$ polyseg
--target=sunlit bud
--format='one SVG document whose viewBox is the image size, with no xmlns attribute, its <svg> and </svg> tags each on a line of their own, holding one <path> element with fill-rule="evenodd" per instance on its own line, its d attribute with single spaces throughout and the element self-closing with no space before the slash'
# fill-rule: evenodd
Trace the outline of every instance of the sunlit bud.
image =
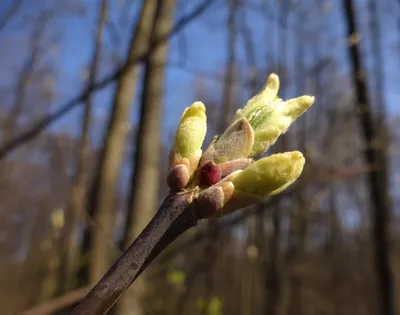
<svg viewBox="0 0 400 315">
<path fill-rule="evenodd" d="M 285 101 L 280 100 L 282 99 L 277 99 L 270 104 L 265 110 L 262 110 L 251 119 L 250 122 L 254 130 L 255 136 L 254 146 L 250 155 L 254 156 L 266 151 L 270 146 L 274 144 L 280 135 L 285 133 L 293 122 L 311 106 L 314 101 L 314 97 L 310 96 L 301 96 L 301 97 Z"/>
<path fill-rule="evenodd" d="M 273 73 L 268 77 L 267 81 L 261 91 L 249 100 L 243 109 L 239 109 L 236 113 L 234 120 L 235 121 L 242 118 L 246 118 L 250 121 L 254 115 L 256 115 L 261 109 L 265 110 L 271 102 L 275 100 L 278 92 L 280 83 L 277 75 Z"/>
<path fill-rule="evenodd" d="M 204 153 L 200 163 L 200 165 L 212 161 L 218 164 L 241 158 L 247 158 L 252 149 L 254 141 L 254 132 L 247 119 L 243 118 L 236 121 L 228 127 L 220 137 L 214 139 L 213 141 Z"/>
<path fill-rule="evenodd" d="M 237 210 L 254 204 L 261 201 L 267 196 L 274 195 L 282 191 L 292 184 L 301 174 L 305 161 L 303 155 L 298 151 L 272 155 L 255 162 L 242 171 L 237 171 L 232 173 L 216 184 L 201 192 L 198 197 L 198 203 L 202 218 L 210 218 L 223 216 L 231 213 Z"/>
<path fill-rule="evenodd" d="M 234 122 L 240 119 L 246 118 L 254 131 L 254 144 L 251 152 L 249 156 L 253 156 L 265 152 L 270 146 L 274 144 L 280 135 L 285 133 L 291 124 L 312 105 L 314 101 L 314 97 L 308 96 L 304 96 L 286 101 L 276 97 L 279 89 L 279 77 L 275 74 L 271 74 L 268 79 L 262 90 L 247 102 L 243 109 L 238 110 L 234 118 Z"/>
<path fill-rule="evenodd" d="M 204 104 L 200 102 L 195 102 L 190 107 L 186 108 L 181 117 L 178 127 L 176 131 L 174 143 L 170 152 L 170 168 L 172 172 L 167 183 L 178 183 L 180 188 L 184 183 L 183 179 L 187 179 L 185 186 L 196 169 L 202 154 L 201 148 L 206 132 L 207 127 L 206 118 L 206 110 Z M 180 167 L 175 169 L 175 172 L 171 169 L 178 165 L 182 165 L 187 168 L 187 173 Z M 174 189 L 182 189 L 174 186 L 170 187 Z M 190 176 L 187 178 L 187 174 Z"/>
<path fill-rule="evenodd" d="M 294 152 L 290 152 L 275 154 L 257 161 L 241 172 L 232 180 L 236 191 L 239 191 L 256 195 L 262 197 L 274 195 L 282 191 L 292 184 L 300 175 L 304 166 L 305 160 L 301 152 L 295 151 Z"/>
</svg>

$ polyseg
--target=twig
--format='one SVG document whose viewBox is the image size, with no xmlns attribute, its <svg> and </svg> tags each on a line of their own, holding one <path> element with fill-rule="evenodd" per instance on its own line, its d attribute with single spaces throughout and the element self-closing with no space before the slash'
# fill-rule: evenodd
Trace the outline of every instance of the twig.
<svg viewBox="0 0 400 315">
<path fill-rule="evenodd" d="M 117 301 L 123 293 L 141 273 L 158 255 L 163 250 L 180 235 L 197 224 L 197 216 L 192 202 L 194 198 L 194 191 L 171 195 L 166 198 L 155 216 L 139 236 L 103 277 L 77 306 L 71 315 L 98 315 L 105 314 Z"/>
</svg>

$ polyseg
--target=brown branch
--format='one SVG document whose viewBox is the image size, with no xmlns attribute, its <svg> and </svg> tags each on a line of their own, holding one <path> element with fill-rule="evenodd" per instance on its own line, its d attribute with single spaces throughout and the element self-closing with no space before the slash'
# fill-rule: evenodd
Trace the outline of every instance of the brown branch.
<svg viewBox="0 0 400 315">
<path fill-rule="evenodd" d="M 197 216 L 192 202 L 194 198 L 194 191 L 186 192 L 167 196 L 156 215 L 133 243 L 78 305 L 70 315 L 98 315 L 105 314 L 117 301 L 125 291 L 149 264 L 171 243 L 180 235 L 197 224 Z"/>
<path fill-rule="evenodd" d="M 93 92 L 104 88 L 116 80 L 128 70 L 132 66 L 138 63 L 145 61 L 147 57 L 158 45 L 167 40 L 180 31 L 190 22 L 205 12 L 215 0 L 205 0 L 189 13 L 178 20 L 170 32 L 169 32 L 155 41 L 149 48 L 147 52 L 127 62 L 121 67 L 109 75 L 84 89 L 82 92 L 65 103 L 57 110 L 41 119 L 32 126 L 3 145 L 0 149 L 0 160 L 6 157 L 7 155 L 20 146 L 33 139 L 43 130 L 72 110 L 86 100 L 89 95 Z"/>
</svg>

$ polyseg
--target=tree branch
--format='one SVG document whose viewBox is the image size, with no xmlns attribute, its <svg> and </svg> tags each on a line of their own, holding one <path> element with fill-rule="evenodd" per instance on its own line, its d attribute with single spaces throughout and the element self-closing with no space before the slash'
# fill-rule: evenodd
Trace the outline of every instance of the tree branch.
<svg viewBox="0 0 400 315">
<path fill-rule="evenodd" d="M 180 19 L 176 23 L 170 32 L 156 40 L 149 48 L 147 52 L 136 58 L 127 62 L 121 67 L 116 70 L 111 74 L 84 89 L 81 93 L 65 103 L 59 109 L 43 118 L 36 123 L 34 125 L 4 144 L 0 149 L 0 160 L 4 158 L 15 149 L 20 146 L 36 137 L 41 131 L 49 126 L 86 100 L 90 93 L 103 88 L 119 78 L 130 67 L 140 62 L 143 62 L 152 51 L 161 43 L 170 38 L 181 30 L 191 21 L 202 14 L 216 0 L 205 0 L 189 13 Z"/>
<path fill-rule="evenodd" d="M 104 314 L 114 305 L 124 292 L 150 263 L 172 242 L 180 235 L 197 224 L 197 216 L 192 202 L 194 198 L 194 191 L 189 191 L 184 193 L 176 194 L 167 196 L 156 215 L 133 243 L 78 305 L 70 315 L 99 315 Z"/>
</svg>

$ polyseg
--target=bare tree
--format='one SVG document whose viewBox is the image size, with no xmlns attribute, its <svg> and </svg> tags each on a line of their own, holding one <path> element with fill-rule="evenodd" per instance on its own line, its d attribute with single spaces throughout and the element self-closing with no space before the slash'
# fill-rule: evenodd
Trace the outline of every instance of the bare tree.
<svg viewBox="0 0 400 315">
<path fill-rule="evenodd" d="M 43 34 L 51 14 L 46 11 L 42 11 L 39 15 L 35 23 L 30 40 L 30 47 L 31 51 L 19 74 L 15 89 L 15 100 L 13 106 L 8 114 L 3 127 L 4 132 L 2 137 L 4 142 L 13 137 L 18 124 L 18 120 L 25 107 L 27 94 L 30 80 L 34 72 L 39 59 L 42 46 Z"/>
<path fill-rule="evenodd" d="M 218 132 L 223 131 L 227 126 L 229 122 L 231 115 L 233 107 L 233 92 L 235 75 L 235 71 L 236 51 L 235 46 L 237 38 L 237 26 L 235 25 L 238 6 L 239 4 L 238 0 L 234 0 L 229 4 L 228 9 L 228 14 L 227 27 L 228 31 L 227 44 L 227 61 L 225 73 L 224 86 L 223 98 L 222 103 L 222 109 L 220 121 L 218 128 Z"/>
<path fill-rule="evenodd" d="M 361 58 L 358 41 L 349 44 L 349 52 L 352 69 L 352 78 L 355 90 L 356 105 L 356 109 L 359 113 L 359 123 L 365 143 L 364 160 L 374 169 L 368 174 L 369 194 L 371 204 L 373 228 L 372 234 L 372 238 L 374 242 L 374 254 L 376 273 L 378 279 L 379 287 L 378 291 L 379 297 L 381 314 L 390 315 L 394 315 L 394 288 L 389 256 L 390 254 L 389 246 L 388 227 L 390 212 L 390 204 L 389 195 L 382 181 L 387 178 L 386 172 L 386 166 L 382 165 L 382 161 L 379 157 L 379 151 L 372 145 L 377 139 L 376 126 L 374 126 L 372 108 L 370 102 L 366 80 L 366 73 L 361 64 Z M 347 23 L 347 34 L 349 39 L 358 36 L 355 15 L 355 6 L 352 0 L 343 0 L 344 11 Z"/>
<path fill-rule="evenodd" d="M 86 235 L 86 240 L 84 245 L 90 252 L 89 282 L 95 282 L 102 276 L 109 266 L 111 257 L 108 242 L 113 232 L 114 222 L 116 187 L 117 182 L 127 136 L 129 129 L 129 120 L 132 103 L 140 68 L 140 63 L 132 66 L 122 74 L 118 81 L 113 102 L 113 107 L 106 134 L 104 140 L 99 163 L 90 193 L 88 209 L 89 215 L 93 217 L 96 224 L 90 227 L 90 236 Z M 148 0 L 143 2 L 143 5 L 140 18 L 136 28 L 132 33 L 132 37 L 128 50 L 128 64 L 132 60 L 136 59 L 147 51 L 149 44 L 149 38 L 151 30 L 151 25 L 155 11 L 156 1 Z"/>
<path fill-rule="evenodd" d="M 150 54 L 145 65 L 144 84 L 142 93 L 140 119 L 136 144 L 136 151 L 133 158 L 130 193 L 129 197 L 127 225 L 125 231 L 122 247 L 127 248 L 152 218 L 157 208 L 159 198 L 158 189 L 160 157 L 160 129 L 162 121 L 161 116 L 162 110 L 164 75 L 168 54 L 168 42 L 166 41 L 155 48 Z M 151 46 L 172 29 L 176 0 L 165 1 L 158 0 L 151 38 Z M 120 302 L 119 314 L 144 314 L 142 298 L 145 293 L 145 281 L 142 277 Z"/>
<path fill-rule="evenodd" d="M 80 218 L 84 217 L 86 194 L 86 186 L 88 177 L 90 152 L 89 146 L 90 138 L 89 139 L 93 103 L 92 96 L 88 95 L 85 102 L 82 120 L 81 135 L 77 152 L 76 170 L 72 182 L 70 201 L 69 206 L 66 211 L 66 220 L 63 232 L 64 236 L 63 251 L 60 269 L 60 291 L 65 292 L 73 287 L 77 265 L 78 245 L 76 226 Z M 99 9 L 99 14 L 94 41 L 92 59 L 88 71 L 89 71 L 88 86 L 93 85 L 96 79 L 100 62 L 100 54 L 103 36 L 103 30 L 107 14 L 108 0 L 102 0 Z"/>
</svg>

